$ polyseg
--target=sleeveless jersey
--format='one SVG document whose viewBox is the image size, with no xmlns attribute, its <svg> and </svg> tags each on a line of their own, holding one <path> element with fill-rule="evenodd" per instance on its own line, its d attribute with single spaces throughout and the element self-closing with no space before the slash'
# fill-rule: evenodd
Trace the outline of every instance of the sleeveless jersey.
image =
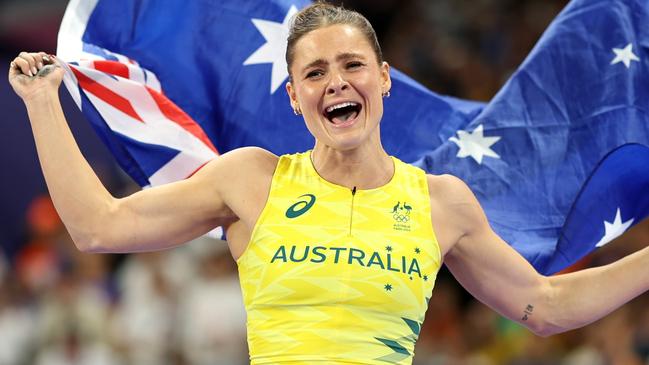
<svg viewBox="0 0 649 365">
<path fill-rule="evenodd" d="M 404 163 L 393 157 L 395 172 L 390 182 L 380 188 L 364 190 L 353 190 L 328 182 L 319 176 L 312 164 L 309 152 L 281 156 L 273 176 L 268 200 L 254 228 L 247 248 L 237 262 L 247 317 L 248 343 L 252 364 L 411 364 L 415 346 L 441 262 L 440 249 L 432 228 L 427 180 L 422 170 Z"/>
</svg>

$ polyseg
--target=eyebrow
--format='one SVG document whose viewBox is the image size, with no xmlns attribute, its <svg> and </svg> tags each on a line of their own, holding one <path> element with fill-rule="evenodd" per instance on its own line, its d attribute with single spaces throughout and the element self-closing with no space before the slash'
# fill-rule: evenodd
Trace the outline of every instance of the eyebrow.
<svg viewBox="0 0 649 365">
<path fill-rule="evenodd" d="M 365 57 L 359 53 L 348 52 L 342 53 L 336 56 L 335 60 L 338 62 L 344 61 L 350 59 L 365 59 Z M 323 59 L 316 59 L 305 66 L 302 70 L 303 72 L 308 69 L 314 67 L 319 66 L 323 66 L 329 64 L 329 62 Z"/>
</svg>

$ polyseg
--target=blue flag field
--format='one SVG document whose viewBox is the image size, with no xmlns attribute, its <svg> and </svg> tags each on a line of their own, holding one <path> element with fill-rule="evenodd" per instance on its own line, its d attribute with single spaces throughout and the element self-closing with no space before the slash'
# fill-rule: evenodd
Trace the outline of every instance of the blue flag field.
<svg viewBox="0 0 649 365">
<path fill-rule="evenodd" d="M 467 182 L 480 200 L 495 231 L 544 274 L 550 274 L 565 268 L 593 250 L 604 245 L 649 215 L 649 26 L 649 3 L 643 0 L 574 0 L 558 15 L 521 66 L 488 104 L 437 95 L 394 68 L 391 97 L 385 101 L 382 129 L 383 145 L 388 152 L 433 174 L 451 173 Z M 294 115 L 284 88 L 288 75 L 284 58 L 290 17 L 308 1 L 260 0 L 205 2 L 170 0 L 160 3 L 133 1 L 71 0 L 61 26 L 57 56 L 68 62 L 65 83 L 70 93 L 124 170 L 143 187 L 162 184 L 185 178 L 219 154 L 243 146 L 259 146 L 280 155 L 312 149 L 314 141 L 301 118 Z"/>
</svg>

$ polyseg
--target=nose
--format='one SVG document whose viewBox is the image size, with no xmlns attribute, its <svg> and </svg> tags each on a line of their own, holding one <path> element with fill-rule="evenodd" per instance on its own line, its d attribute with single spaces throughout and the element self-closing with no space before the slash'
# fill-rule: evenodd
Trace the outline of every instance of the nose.
<svg viewBox="0 0 649 365">
<path fill-rule="evenodd" d="M 334 95 L 348 89 L 350 86 L 342 74 L 338 72 L 331 72 L 331 78 L 327 86 L 326 93 L 330 95 Z"/>
</svg>

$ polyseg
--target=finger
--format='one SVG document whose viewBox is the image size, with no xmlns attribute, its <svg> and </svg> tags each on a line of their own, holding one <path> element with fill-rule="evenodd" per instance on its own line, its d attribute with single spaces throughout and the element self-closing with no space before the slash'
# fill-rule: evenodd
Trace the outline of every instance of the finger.
<svg viewBox="0 0 649 365">
<path fill-rule="evenodd" d="M 43 56 L 46 54 L 43 52 L 39 52 L 37 53 L 33 53 L 31 54 L 34 58 L 36 64 L 35 65 L 36 69 L 39 70 L 43 68 L 44 64 Z"/>
<path fill-rule="evenodd" d="M 15 77 L 23 74 L 21 67 L 19 66 L 17 62 L 17 58 L 10 63 L 9 74 L 9 78 Z"/>
<path fill-rule="evenodd" d="M 49 64 L 54 64 L 54 56 L 48 54 L 44 52 L 39 52 L 34 55 L 34 56 L 37 62 L 37 67 L 39 71 L 45 66 Z"/>
<path fill-rule="evenodd" d="M 17 64 L 13 61 L 10 63 L 9 74 L 10 76 L 19 74 L 21 72 L 20 69 Z"/>
<path fill-rule="evenodd" d="M 49 54 L 45 56 L 48 57 L 49 63 L 54 65 L 61 66 L 61 61 L 53 54 Z"/>
<path fill-rule="evenodd" d="M 37 73 L 37 63 L 34 57 L 34 54 L 29 53 L 25 52 L 20 52 L 19 57 L 27 61 L 29 65 L 29 68 L 32 74 L 32 75 L 29 76 L 32 76 Z"/>
<path fill-rule="evenodd" d="M 42 56 L 43 63 L 46 64 L 44 65 L 54 63 L 53 56 L 51 56 L 48 54 L 44 52 L 42 52 L 38 53 Z"/>
<path fill-rule="evenodd" d="M 21 57 L 18 57 L 14 59 L 13 63 L 15 64 L 22 74 L 30 76 L 33 76 L 29 63 L 25 59 Z"/>
</svg>

